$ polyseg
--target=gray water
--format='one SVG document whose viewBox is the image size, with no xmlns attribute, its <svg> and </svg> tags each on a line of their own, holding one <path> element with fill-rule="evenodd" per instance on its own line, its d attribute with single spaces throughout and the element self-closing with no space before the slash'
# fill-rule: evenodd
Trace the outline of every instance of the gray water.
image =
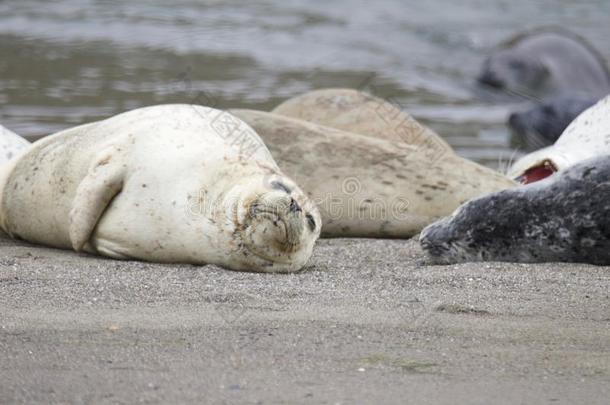
<svg viewBox="0 0 610 405">
<path fill-rule="evenodd" d="M 220 108 L 237 107 L 271 109 L 284 99 L 319 87 L 356 87 L 393 101 L 444 136 L 462 155 L 493 167 L 515 155 L 509 146 L 509 135 L 504 123 L 508 113 L 518 106 L 497 102 L 484 102 L 473 94 L 474 79 L 484 58 L 498 43 L 520 31 L 541 26 L 559 26 L 570 29 L 588 39 L 608 60 L 610 56 L 610 3 L 606 0 L 573 1 L 563 0 L 532 0 L 326 1 L 235 1 L 153 0 L 134 2 L 79 0 L 24 0 L 0 1 L 0 123 L 32 139 L 69 127 L 145 105 L 175 102 L 196 102 Z"/>
</svg>

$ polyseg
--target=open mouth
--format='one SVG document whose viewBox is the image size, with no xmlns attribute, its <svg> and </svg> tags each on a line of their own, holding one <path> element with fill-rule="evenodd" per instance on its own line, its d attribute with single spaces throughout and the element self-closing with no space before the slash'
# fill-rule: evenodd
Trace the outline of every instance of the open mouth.
<svg viewBox="0 0 610 405">
<path fill-rule="evenodd" d="M 549 160 L 544 160 L 542 163 L 536 166 L 532 167 L 527 170 L 520 176 L 515 179 L 518 182 L 522 184 L 528 184 L 539 181 L 548 177 L 557 172 L 558 170 L 554 164 Z"/>
</svg>

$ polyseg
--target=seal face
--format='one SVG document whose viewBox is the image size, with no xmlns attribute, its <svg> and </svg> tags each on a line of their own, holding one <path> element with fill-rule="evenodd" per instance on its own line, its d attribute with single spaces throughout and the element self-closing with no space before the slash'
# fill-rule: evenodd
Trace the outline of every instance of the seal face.
<svg viewBox="0 0 610 405">
<path fill-rule="evenodd" d="M 539 180 L 547 176 L 528 176 L 533 171 L 540 173 L 540 169 L 548 168 L 547 175 L 563 170 L 578 162 L 597 156 L 610 154 L 610 95 L 583 112 L 566 128 L 555 144 L 527 155 L 518 160 L 509 170 L 509 177 L 522 180 L 523 184 Z"/>
<path fill-rule="evenodd" d="M 603 265 L 610 264 L 610 181 L 610 155 L 587 160 L 537 183 L 491 194 L 471 201 L 458 208 L 453 215 L 430 225 L 422 231 L 420 238 L 421 245 L 433 263 L 443 264 L 474 261 L 545 262 L 557 261 L 589 263 Z"/>
<path fill-rule="evenodd" d="M 283 174 L 254 130 L 230 113 L 199 106 L 187 105 L 161 105 L 134 110 L 94 123 L 70 129 L 40 140 L 3 172 L 0 217 L 2 227 L 9 235 L 37 243 L 124 259 L 201 264 L 217 264 L 231 269 L 274 272 L 295 271 L 301 268 L 309 258 L 321 227 L 319 212 L 294 182 Z"/>
<path fill-rule="evenodd" d="M 536 150 L 550 145 L 557 141 L 560 136 L 572 121 L 585 110 L 594 104 L 598 99 L 593 97 L 575 96 L 562 96 L 554 98 L 532 107 L 527 110 L 513 113 L 509 116 L 508 124 L 512 132 L 511 141 L 511 146 L 515 148 L 523 148 L 530 151 Z"/>
<path fill-rule="evenodd" d="M 513 95 L 538 98 L 553 95 L 566 94 L 595 96 L 600 97 L 610 91 L 610 75 L 603 59 L 585 40 L 565 30 L 551 29 L 541 29 L 519 35 L 508 41 L 486 59 L 477 80 L 481 85 Z"/>
</svg>

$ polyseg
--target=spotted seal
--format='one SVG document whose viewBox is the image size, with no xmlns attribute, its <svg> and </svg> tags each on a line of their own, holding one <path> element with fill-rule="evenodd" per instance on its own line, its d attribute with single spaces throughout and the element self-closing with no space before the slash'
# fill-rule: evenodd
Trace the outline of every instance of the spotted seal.
<svg viewBox="0 0 610 405">
<path fill-rule="evenodd" d="M 440 217 L 447 215 L 463 202 L 483 194 L 515 186 L 515 183 L 501 174 L 450 153 L 437 156 L 437 150 L 345 131 L 273 113 L 249 110 L 229 110 L 235 115 L 252 127 L 263 139 L 282 171 L 295 180 L 319 207 L 322 215 L 323 237 L 379 237 L 408 238 L 418 233 L 422 228 Z"/>
<path fill-rule="evenodd" d="M 362 91 L 340 88 L 330 88 L 311 91 L 286 100 L 271 111 L 278 114 L 349 132 L 417 146 L 418 148 L 432 150 L 435 155 L 454 154 L 452 148 L 438 135 L 430 129 L 420 123 L 395 104 Z"/>
<path fill-rule="evenodd" d="M 30 142 L 18 135 L 4 127 L 0 124 L 0 165 L 4 164 L 8 162 L 20 154 L 24 151 L 30 146 Z"/>
<path fill-rule="evenodd" d="M 610 154 L 610 95 L 601 100 L 578 116 L 565 130 L 554 145 L 538 150 L 519 159 L 508 171 L 509 177 L 516 179 L 525 184 L 540 180 L 551 175 L 556 172 L 566 169 L 574 164 L 592 157 Z"/>
<path fill-rule="evenodd" d="M 534 262 L 579 262 L 606 265 L 610 263 L 610 155 L 605 155 L 586 160 L 548 178 L 532 184 L 490 194 L 471 201 L 458 208 L 454 214 L 430 225 L 422 231 L 419 242 L 433 263 L 442 264 L 483 261 Z"/>
<path fill-rule="evenodd" d="M 269 152 L 254 130 L 227 112 L 194 105 L 160 105 L 133 110 L 101 121 L 65 130 L 35 142 L 27 152 L 4 167 L 0 177 L 0 225 L 12 237 L 59 248 L 69 248 L 119 259 L 138 259 L 147 261 L 220 265 L 231 269 L 267 272 L 285 272 L 299 270 L 304 266 L 320 233 L 321 222 L 318 210 L 293 181 L 281 172 Z M 236 122 L 240 124 L 242 132 L 233 134 L 231 125 Z"/>
</svg>

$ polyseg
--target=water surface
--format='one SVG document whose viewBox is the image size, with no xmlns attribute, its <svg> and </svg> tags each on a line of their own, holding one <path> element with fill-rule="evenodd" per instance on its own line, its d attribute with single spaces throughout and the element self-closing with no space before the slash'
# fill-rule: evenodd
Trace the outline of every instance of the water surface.
<svg viewBox="0 0 610 405">
<path fill-rule="evenodd" d="M 473 94 L 473 81 L 483 59 L 497 43 L 522 30 L 542 26 L 564 26 L 587 38 L 606 58 L 610 57 L 609 27 L 610 3 L 604 0 L 579 1 L 555 0 L 483 0 L 375 1 L 196 1 L 192 0 L 131 2 L 80 0 L 18 0 L 0 2 L 0 123 L 32 139 L 64 128 L 154 103 L 197 102 L 221 108 L 236 107 L 271 109 L 284 99 L 318 87 L 357 87 L 396 102 L 447 139 L 462 155 L 494 167 L 511 156 L 504 120 L 514 105 L 485 102 Z"/>
</svg>

